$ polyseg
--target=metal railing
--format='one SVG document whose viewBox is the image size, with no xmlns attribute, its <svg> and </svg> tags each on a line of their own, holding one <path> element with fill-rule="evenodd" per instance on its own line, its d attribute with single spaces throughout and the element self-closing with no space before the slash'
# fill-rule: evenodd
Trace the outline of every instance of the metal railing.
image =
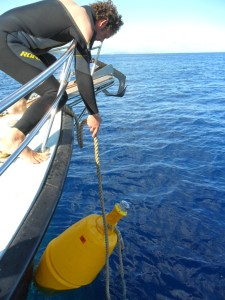
<svg viewBox="0 0 225 300">
<path fill-rule="evenodd" d="M 55 116 L 58 104 L 67 86 L 68 80 L 70 77 L 70 68 L 76 44 L 74 40 L 69 46 L 66 52 L 56 62 L 43 72 L 13 93 L 9 96 L 3 99 L 0 103 L 0 112 L 2 112 L 22 98 L 31 92 L 40 84 L 51 76 L 59 67 L 63 65 L 63 69 L 60 78 L 60 84 L 56 99 L 51 108 L 44 116 L 29 134 L 21 144 L 9 157 L 0 168 L 0 175 L 2 175 L 5 171 L 12 163 L 30 142 L 34 137 L 49 118 L 51 116 L 48 129 L 41 148 L 45 150 L 45 145 Z"/>
<path fill-rule="evenodd" d="M 71 65 L 75 47 L 76 47 L 76 42 L 74 41 L 68 46 L 61 47 L 60 50 L 65 50 L 65 52 L 57 61 L 36 77 L 4 99 L 0 103 L 0 114 L 19 100 L 33 91 L 36 87 L 47 79 L 63 65 L 63 69 L 60 76 L 60 86 L 55 101 L 48 112 L 43 117 L 20 145 L 7 159 L 0 168 L 0 176 L 4 173 L 24 149 L 33 139 L 49 118 L 49 122 L 45 137 L 43 139 L 40 151 L 44 151 L 46 148 L 46 143 L 48 139 L 57 109 L 58 104 L 67 87 L 69 80 L 74 74 L 71 70 Z M 106 65 L 98 60 L 102 46 L 102 42 L 101 44 L 91 49 L 91 51 L 97 49 L 97 53 L 94 60 L 90 72 L 94 79 L 106 75 L 112 76 L 104 83 L 96 84 L 95 91 L 95 95 L 102 91 L 108 96 L 122 97 L 126 90 L 125 84 L 126 78 L 124 75 L 110 65 Z M 68 99 L 69 105 L 72 108 L 83 100 L 78 91 Z M 114 85 L 114 81 L 113 76 L 119 80 L 119 88 L 117 92 L 113 94 L 107 91 L 110 86 Z M 78 117 L 78 121 L 81 119 L 86 111 L 85 107 Z M 96 69 L 96 64 L 100 70 L 95 71 Z"/>
</svg>

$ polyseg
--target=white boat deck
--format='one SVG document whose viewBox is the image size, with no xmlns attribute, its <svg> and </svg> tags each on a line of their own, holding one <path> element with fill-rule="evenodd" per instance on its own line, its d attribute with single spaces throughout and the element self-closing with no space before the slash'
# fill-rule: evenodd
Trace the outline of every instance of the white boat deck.
<svg viewBox="0 0 225 300">
<path fill-rule="evenodd" d="M 50 156 L 48 160 L 40 164 L 33 164 L 26 162 L 19 158 L 10 166 L 0 178 L 0 253 L 0 257 L 4 252 L 13 237 L 29 211 L 41 186 L 41 184 L 44 180 L 55 151 L 60 132 L 61 122 L 61 112 L 57 113 L 57 114 L 50 133 L 50 138 L 47 143 L 47 147 L 50 148 Z M 29 145 L 33 149 L 39 149 L 46 131 L 48 120 L 35 138 Z M 9 115 L 0 118 L 0 138 L 9 125 L 8 124 L 16 119 Z"/>
</svg>

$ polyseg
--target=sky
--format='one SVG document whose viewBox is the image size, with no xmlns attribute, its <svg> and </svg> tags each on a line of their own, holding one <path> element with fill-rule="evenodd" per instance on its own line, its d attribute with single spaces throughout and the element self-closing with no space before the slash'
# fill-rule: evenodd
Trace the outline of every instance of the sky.
<svg viewBox="0 0 225 300">
<path fill-rule="evenodd" d="M 119 32 L 114 36 L 103 43 L 102 53 L 176 53 L 199 52 L 225 52 L 225 0 L 139 0 L 135 1 L 121 0 L 112 0 L 117 7 L 118 11 L 122 16 L 124 23 Z M 14 7 L 36 2 L 31 0 L 0 0 L 0 14 Z M 76 2 L 81 5 L 90 4 L 96 0 L 77 0 Z"/>
</svg>

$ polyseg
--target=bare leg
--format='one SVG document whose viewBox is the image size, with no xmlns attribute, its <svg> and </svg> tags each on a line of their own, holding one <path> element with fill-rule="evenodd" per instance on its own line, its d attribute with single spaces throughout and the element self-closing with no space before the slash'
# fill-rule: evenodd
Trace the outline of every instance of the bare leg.
<svg viewBox="0 0 225 300">
<path fill-rule="evenodd" d="M 25 113 L 23 112 L 25 111 L 27 107 L 26 100 L 27 99 L 23 98 L 21 99 L 13 105 L 11 106 L 7 109 L 8 113 L 13 115 Z"/>
<path fill-rule="evenodd" d="M 2 138 L 2 139 L 0 147 L 2 151 L 7 153 L 12 154 L 24 140 L 25 136 L 21 131 L 16 128 L 11 128 L 8 134 Z M 27 147 L 20 153 L 19 157 L 31 163 L 38 164 L 48 159 L 49 155 L 49 151 L 43 152 L 44 153 L 34 151 L 28 147 Z"/>
</svg>

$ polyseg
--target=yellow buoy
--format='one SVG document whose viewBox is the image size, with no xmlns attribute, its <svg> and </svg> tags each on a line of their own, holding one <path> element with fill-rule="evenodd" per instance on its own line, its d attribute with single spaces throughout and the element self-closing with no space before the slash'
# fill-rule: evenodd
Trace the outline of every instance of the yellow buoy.
<svg viewBox="0 0 225 300">
<path fill-rule="evenodd" d="M 86 217 L 73 225 L 56 238 L 49 243 L 42 257 L 35 274 L 35 281 L 40 287 L 55 290 L 66 290 L 78 288 L 84 285 L 91 283 L 96 277 L 106 263 L 106 253 L 104 229 L 102 216 L 94 214 Z M 110 256 L 117 243 L 117 235 L 114 230 L 115 226 L 121 218 L 127 215 L 127 203 L 123 200 L 120 204 L 116 204 L 114 208 L 110 213 L 106 215 L 106 220 L 108 228 L 109 254 Z"/>
</svg>

